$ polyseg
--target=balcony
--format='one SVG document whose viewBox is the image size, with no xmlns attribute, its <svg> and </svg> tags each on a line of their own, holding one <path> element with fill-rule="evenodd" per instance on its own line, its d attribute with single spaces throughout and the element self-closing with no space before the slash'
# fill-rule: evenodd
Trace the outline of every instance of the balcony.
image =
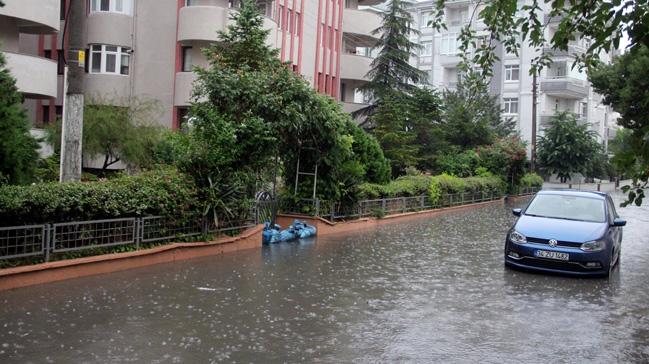
<svg viewBox="0 0 649 364">
<path fill-rule="evenodd" d="M 194 81 L 197 79 L 197 74 L 193 72 L 176 72 L 174 106 L 189 106 L 191 102 L 191 99 Z"/>
<path fill-rule="evenodd" d="M 23 33 L 35 34 L 52 33 L 59 31 L 60 25 L 60 0 L 13 0 L 9 1 L 4 1 L 5 6 L 0 8 L 0 16 L 5 16 L 15 18 L 20 32 Z"/>
<path fill-rule="evenodd" d="M 367 81 L 365 75 L 369 72 L 371 65 L 373 59 L 368 57 L 361 56 L 352 54 L 341 54 L 341 62 L 340 79 L 346 79 Z"/>
<path fill-rule="evenodd" d="M 376 35 L 371 35 L 373 31 L 381 26 L 381 18 L 375 13 L 369 11 L 345 8 L 344 12 L 343 21 L 343 32 L 353 34 L 357 36 L 356 38 L 362 38 L 363 43 L 368 43 L 360 46 L 372 47 L 377 41 Z"/>
<path fill-rule="evenodd" d="M 581 55 L 587 50 L 579 44 L 570 42 L 568 45 L 568 50 L 563 50 L 555 49 L 548 46 L 543 48 L 543 53 L 548 54 L 555 58 L 564 57 L 573 57 L 576 55 Z"/>
<path fill-rule="evenodd" d="M 218 40 L 218 31 L 225 31 L 230 22 L 230 12 L 237 11 L 223 7 L 217 6 L 186 6 L 180 9 L 177 41 L 185 43 L 189 43 L 192 41 L 204 41 L 213 42 Z M 276 47 L 277 23 L 269 17 L 264 17 L 264 28 L 272 31 L 269 34 L 268 44 Z"/>
<path fill-rule="evenodd" d="M 361 6 L 369 6 L 378 5 L 385 2 L 385 0 L 358 0 L 358 5 Z"/>
<path fill-rule="evenodd" d="M 19 91 L 29 98 L 43 98 L 56 97 L 58 81 L 57 72 L 57 63 L 48 59 L 21 54 L 8 52 L 4 52 L 7 63 L 7 67 L 10 71 L 12 76 L 16 79 L 16 84 Z"/>
<path fill-rule="evenodd" d="M 127 47 L 131 47 L 133 42 L 132 37 L 132 33 L 133 17 L 129 15 L 111 12 L 93 12 L 88 16 L 87 25 L 87 42 L 90 44 L 106 44 L 123 46 Z"/>
<path fill-rule="evenodd" d="M 572 99 L 580 99 L 588 96 L 588 89 L 586 81 L 564 76 L 553 76 L 542 79 L 541 84 L 541 91 L 547 95 Z"/>
<path fill-rule="evenodd" d="M 360 103 L 348 102 L 342 102 L 343 110 L 348 113 L 352 113 L 359 110 L 369 106 L 369 104 Z"/>
</svg>

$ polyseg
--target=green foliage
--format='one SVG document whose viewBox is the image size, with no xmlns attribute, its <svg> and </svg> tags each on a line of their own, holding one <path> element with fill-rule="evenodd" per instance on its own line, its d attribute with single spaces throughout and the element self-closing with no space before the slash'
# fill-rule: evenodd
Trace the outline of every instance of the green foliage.
<svg viewBox="0 0 649 364">
<path fill-rule="evenodd" d="M 120 161 L 131 166 L 140 168 L 152 166 L 152 150 L 158 142 L 162 128 L 152 123 L 159 112 L 158 104 L 152 101 L 135 98 L 107 98 L 95 97 L 87 99 L 84 108 L 83 142 L 83 155 L 85 159 L 103 158 L 102 170 L 105 170 Z M 47 129 L 48 133 L 47 139 L 57 152 L 60 150 L 61 130 L 61 119 Z"/>
<path fill-rule="evenodd" d="M 22 96 L 16 86 L 16 82 L 6 67 L 4 54 L 0 51 L 0 179 L 11 184 L 23 184 L 31 182 L 38 157 L 38 143 L 29 132 L 30 126 L 22 105 Z"/>
<path fill-rule="evenodd" d="M 641 202 L 644 195 L 643 188 L 649 187 L 649 92 L 649 46 L 645 44 L 636 47 L 631 51 L 615 59 L 614 63 L 610 65 L 601 64 L 589 73 L 589 78 L 597 92 L 604 95 L 604 103 L 613 107 L 621 116 L 617 123 L 626 128 L 619 131 L 610 148 L 614 153 L 613 163 L 618 171 L 633 178 L 633 183 L 625 189 L 630 192 L 624 205 Z M 604 163 L 604 169 L 609 167 Z"/>
<path fill-rule="evenodd" d="M 571 178 L 571 173 L 578 173 L 587 174 L 593 160 L 600 151 L 601 147 L 597 142 L 595 138 L 596 134 L 588 129 L 587 124 L 579 124 L 574 115 L 566 113 L 561 113 L 554 116 L 551 120 L 549 125 L 545 130 L 543 136 L 539 137 L 537 144 L 537 150 L 538 162 L 541 168 L 550 174 L 556 173 L 563 183 Z"/>
<path fill-rule="evenodd" d="M 54 155 L 39 160 L 34 174 L 35 178 L 38 182 L 55 182 L 59 181 L 60 165 L 60 157 L 57 153 L 52 154 Z"/>
<path fill-rule="evenodd" d="M 410 40 L 410 36 L 419 34 L 418 30 L 410 27 L 414 20 L 406 7 L 408 3 L 401 0 L 392 0 L 387 6 L 387 10 L 381 14 L 382 18 L 381 26 L 373 31 L 373 35 L 378 35 L 379 39 L 375 46 L 380 51 L 371 64 L 371 68 L 366 77 L 370 80 L 363 88 L 370 91 L 376 100 L 382 100 L 385 93 L 401 92 L 411 90 L 414 84 L 427 83 L 427 74 L 413 66 L 409 62 L 410 58 L 416 56 L 415 52 L 422 47 Z"/>
<path fill-rule="evenodd" d="M 443 173 L 459 177 L 471 177 L 480 164 L 480 159 L 477 153 L 473 150 L 468 150 L 461 152 L 455 148 L 451 148 L 448 154 L 440 155 L 437 159 L 437 165 L 436 172 Z"/>
<path fill-rule="evenodd" d="M 2 225 L 6 226 L 100 219 L 154 215 L 158 215 L 178 217 L 193 213 L 202 206 L 195 186 L 192 181 L 174 169 L 162 169 L 143 173 L 137 176 L 123 176 L 103 182 L 75 183 L 43 183 L 26 186 L 0 186 L 0 220 Z"/>
<path fill-rule="evenodd" d="M 442 124 L 444 139 L 448 145 L 458 146 L 463 150 L 493 143 L 497 138 L 511 136 L 515 130 L 515 122 L 510 119 L 503 118 L 501 114 L 501 107 L 496 97 L 489 95 L 486 83 L 478 83 L 473 87 L 469 87 L 463 82 L 459 82 L 456 91 L 445 91 L 444 96 Z"/>
<path fill-rule="evenodd" d="M 442 189 L 438 180 L 436 179 L 431 179 L 428 189 L 428 195 L 431 205 L 435 206 L 439 203 L 442 195 Z"/>
<path fill-rule="evenodd" d="M 431 178 L 431 183 L 436 183 L 439 187 L 443 194 L 451 194 L 464 192 L 467 187 L 465 180 L 461 178 L 446 174 L 440 174 L 442 175 L 435 176 Z"/>
<path fill-rule="evenodd" d="M 477 152 L 479 156 L 480 160 L 479 164 L 493 174 L 506 181 L 511 192 L 519 183 L 519 179 L 524 175 L 527 156 L 524 142 L 517 135 L 498 139 L 493 144 L 477 148 Z"/>
<path fill-rule="evenodd" d="M 523 187 L 542 187 L 544 182 L 544 181 L 542 177 L 535 173 L 526 173 L 520 180 L 519 185 Z"/>
</svg>

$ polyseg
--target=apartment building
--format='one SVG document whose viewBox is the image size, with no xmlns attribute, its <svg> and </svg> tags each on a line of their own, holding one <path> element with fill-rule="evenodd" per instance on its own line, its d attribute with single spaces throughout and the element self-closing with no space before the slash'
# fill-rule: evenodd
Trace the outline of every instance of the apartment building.
<svg viewBox="0 0 649 364">
<path fill-rule="evenodd" d="M 81 29 L 86 47 L 86 59 L 84 80 L 86 96 L 117 103 L 136 97 L 145 100 L 157 100 L 161 113 L 158 123 L 169 128 L 178 128 L 186 118 L 191 99 L 192 84 L 197 79 L 192 66 L 206 66 L 208 62 L 200 50 L 218 39 L 218 31 L 227 29 L 232 13 L 237 11 L 239 0 L 83 0 L 82 4 L 86 15 Z M 352 111 L 362 106 L 363 99 L 358 97 L 356 90 L 365 80 L 371 60 L 369 51 L 377 40 L 371 33 L 381 23 L 378 15 L 362 7 L 380 2 L 376 0 L 258 0 L 257 4 L 264 15 L 264 27 L 269 30 L 268 44 L 279 49 L 280 57 L 318 91 L 343 102 L 346 110 Z M 63 61 L 71 29 L 67 29 L 65 20 L 71 0 L 6 0 L 7 6 L 0 9 L 0 30 L 1 50 L 7 54 L 12 72 L 18 79 L 18 87 L 26 96 L 25 105 L 35 126 L 53 122 L 62 114 L 63 90 Z"/>
<path fill-rule="evenodd" d="M 589 123 L 591 129 L 597 132 L 602 143 L 606 145 L 609 136 L 614 134 L 617 115 L 610 107 L 602 104 L 602 97 L 595 92 L 588 82 L 586 73 L 573 66 L 575 62 L 574 54 L 584 52 L 588 45 L 585 41 L 575 41 L 569 45 L 568 51 L 557 51 L 548 47 L 541 51 L 551 55 L 553 63 L 537 77 L 537 132 L 541 134 L 548 121 L 556 112 L 567 111 L 577 114 L 582 122 Z M 414 19 L 414 27 L 420 30 L 420 35 L 411 37 L 423 47 L 418 55 L 411 60 L 413 64 L 429 73 L 429 82 L 438 89 L 453 89 L 457 86 L 458 76 L 458 65 L 460 61 L 458 36 L 461 28 L 469 22 L 472 14 L 476 14 L 471 24 L 478 37 L 488 36 L 485 25 L 477 17 L 484 3 L 466 0 L 446 1 L 444 13 L 447 30 L 437 32 L 428 25 L 436 2 L 431 0 L 411 4 L 410 10 Z M 501 102 L 505 117 L 515 119 L 522 136 L 529 144 L 532 134 L 532 121 L 533 79 L 529 72 L 532 59 L 537 56 L 539 51 L 523 44 L 517 55 L 508 53 L 501 45 L 495 50 L 500 60 L 494 65 L 493 76 L 490 81 L 490 93 L 498 96 Z M 559 19 L 549 17 L 549 8 L 545 15 L 546 27 L 546 39 L 551 39 L 557 28 Z M 610 55 L 602 55 L 603 61 L 610 61 Z"/>
</svg>

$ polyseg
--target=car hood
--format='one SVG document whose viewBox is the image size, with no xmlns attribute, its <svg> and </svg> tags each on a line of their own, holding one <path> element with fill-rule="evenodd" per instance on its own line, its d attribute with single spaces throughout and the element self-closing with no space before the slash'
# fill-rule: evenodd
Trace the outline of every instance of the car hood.
<svg viewBox="0 0 649 364">
<path fill-rule="evenodd" d="M 519 218 L 514 228 L 519 232 L 528 237 L 542 238 L 547 239 L 555 239 L 560 241 L 579 242 L 585 242 L 601 238 L 604 234 L 607 227 L 607 223 L 589 222 L 568 220 L 529 216 L 524 215 Z"/>
</svg>

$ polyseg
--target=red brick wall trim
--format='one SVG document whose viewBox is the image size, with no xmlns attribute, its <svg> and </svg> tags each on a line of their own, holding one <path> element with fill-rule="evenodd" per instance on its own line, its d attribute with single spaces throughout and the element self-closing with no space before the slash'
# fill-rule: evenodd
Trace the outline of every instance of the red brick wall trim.
<svg viewBox="0 0 649 364">
<path fill-rule="evenodd" d="M 21 287 L 87 276 L 107 273 L 136 268 L 162 263 L 166 263 L 207 256 L 216 255 L 247 249 L 258 248 L 262 247 L 262 240 L 263 224 L 243 231 L 238 237 L 228 237 L 209 242 L 185 243 L 173 243 L 148 249 L 130 252 L 101 255 L 5 269 L 0 270 L 0 291 Z"/>
<path fill-rule="evenodd" d="M 277 223 L 283 227 L 288 226 L 296 219 L 302 220 L 317 228 L 317 236 L 334 235 L 332 234 L 347 233 L 374 228 L 380 225 L 398 222 L 441 214 L 484 206 L 503 203 L 503 199 L 497 200 L 451 207 L 396 214 L 386 216 L 380 219 L 372 218 L 363 218 L 354 220 L 339 222 L 332 222 L 320 217 L 316 217 L 297 215 L 279 214 L 277 218 Z"/>
</svg>

